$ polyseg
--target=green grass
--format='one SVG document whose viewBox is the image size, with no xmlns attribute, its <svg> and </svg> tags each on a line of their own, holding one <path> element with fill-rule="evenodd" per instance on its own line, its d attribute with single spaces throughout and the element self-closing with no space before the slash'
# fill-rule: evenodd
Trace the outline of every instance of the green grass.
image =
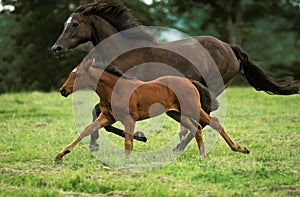
<svg viewBox="0 0 300 197">
<path fill-rule="evenodd" d="M 200 160 L 196 144 L 194 140 L 184 153 L 171 163 L 149 171 L 132 172 L 106 168 L 96 157 L 89 153 L 88 149 L 81 143 L 68 155 L 64 159 L 63 164 L 57 164 L 53 162 L 55 155 L 78 134 L 74 122 L 72 110 L 72 98 L 63 98 L 57 93 L 42 93 L 38 92 L 9 94 L 0 95 L 0 196 L 110 196 L 236 196 L 300 196 L 300 99 L 299 95 L 289 96 L 271 96 L 261 92 L 257 92 L 250 88 L 229 88 L 227 92 L 227 109 L 224 127 L 231 137 L 240 144 L 246 146 L 251 152 L 250 156 L 232 152 L 223 139 L 219 138 L 204 162 Z M 168 138 L 168 131 L 178 127 L 169 119 L 158 134 L 162 141 Z M 135 150 L 151 149 L 155 145 L 149 136 L 149 144 L 135 143 Z M 121 143 L 124 142 L 116 136 L 110 137 Z"/>
</svg>

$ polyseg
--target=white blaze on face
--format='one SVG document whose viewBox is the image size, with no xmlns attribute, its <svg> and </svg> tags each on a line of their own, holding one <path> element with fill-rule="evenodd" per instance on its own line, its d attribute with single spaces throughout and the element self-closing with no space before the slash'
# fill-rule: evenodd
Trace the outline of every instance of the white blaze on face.
<svg viewBox="0 0 300 197">
<path fill-rule="evenodd" d="M 69 17 L 67 21 L 66 22 L 67 24 L 71 23 L 72 19 L 72 17 Z"/>
<path fill-rule="evenodd" d="M 72 73 L 76 73 L 78 70 L 77 66 L 76 69 L 75 67 L 72 71 Z"/>
<path fill-rule="evenodd" d="M 68 26 L 71 22 L 72 21 L 72 17 L 69 17 L 67 21 L 66 22 L 64 29 L 63 33 L 64 32 L 65 32 Z"/>
</svg>

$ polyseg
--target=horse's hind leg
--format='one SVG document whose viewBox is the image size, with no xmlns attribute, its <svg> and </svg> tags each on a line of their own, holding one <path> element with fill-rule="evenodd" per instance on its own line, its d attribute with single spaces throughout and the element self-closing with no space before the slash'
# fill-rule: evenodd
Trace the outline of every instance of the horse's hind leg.
<svg viewBox="0 0 300 197">
<path fill-rule="evenodd" d="M 223 127 L 220 123 L 218 119 L 215 117 L 211 117 L 208 115 L 201 109 L 200 112 L 200 121 L 206 124 L 208 124 L 214 129 L 220 133 L 220 134 L 233 151 L 241 152 L 242 153 L 248 154 L 250 153 L 248 149 L 245 147 L 241 147 L 239 144 L 235 143 L 225 131 Z"/>
<path fill-rule="evenodd" d="M 179 144 L 174 149 L 174 150 L 179 151 L 181 151 L 185 149 L 185 148 L 193 138 L 195 135 L 193 133 L 189 132 L 186 133 L 188 134 L 180 139 L 181 140 Z M 179 123 L 181 123 L 181 114 L 179 112 L 175 111 L 170 111 L 166 112 L 167 115 Z M 181 128 L 183 127 L 188 127 L 188 125 L 186 125 L 180 124 L 180 131 L 184 130 Z M 187 129 L 185 128 L 184 128 L 185 130 Z"/>
<path fill-rule="evenodd" d="M 173 149 L 176 151 L 183 151 L 193 138 L 195 137 L 195 138 L 197 142 L 200 153 L 203 158 L 207 157 L 206 156 L 203 139 L 202 130 L 200 125 L 196 123 L 194 123 L 188 118 L 184 116 L 183 115 L 181 119 L 181 114 L 178 112 L 174 111 L 170 111 L 166 114 L 181 124 L 185 127 L 189 129 L 190 131 L 186 137 L 182 139 L 180 143 Z"/>
</svg>

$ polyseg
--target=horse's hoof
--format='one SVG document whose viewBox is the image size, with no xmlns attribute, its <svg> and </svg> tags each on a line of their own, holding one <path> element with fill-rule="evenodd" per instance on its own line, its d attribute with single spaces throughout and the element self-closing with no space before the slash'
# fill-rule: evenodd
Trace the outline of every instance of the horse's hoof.
<svg viewBox="0 0 300 197">
<path fill-rule="evenodd" d="M 178 144 L 173 150 L 173 152 L 181 152 L 186 148 L 184 147 L 180 144 Z"/>
<path fill-rule="evenodd" d="M 91 145 L 90 143 L 89 148 L 90 152 L 98 152 L 99 150 L 99 144 Z"/>
<path fill-rule="evenodd" d="M 134 134 L 134 138 L 137 140 L 144 142 L 147 142 L 147 139 L 144 134 L 140 131 L 136 131 Z"/>
</svg>

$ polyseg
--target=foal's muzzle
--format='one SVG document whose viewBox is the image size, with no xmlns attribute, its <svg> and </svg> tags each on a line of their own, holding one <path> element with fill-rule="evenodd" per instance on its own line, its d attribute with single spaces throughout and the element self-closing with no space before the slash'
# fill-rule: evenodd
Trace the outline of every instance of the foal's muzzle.
<svg viewBox="0 0 300 197">
<path fill-rule="evenodd" d="M 65 89 L 60 89 L 60 92 L 62 96 L 67 97 L 70 93 Z"/>
</svg>

